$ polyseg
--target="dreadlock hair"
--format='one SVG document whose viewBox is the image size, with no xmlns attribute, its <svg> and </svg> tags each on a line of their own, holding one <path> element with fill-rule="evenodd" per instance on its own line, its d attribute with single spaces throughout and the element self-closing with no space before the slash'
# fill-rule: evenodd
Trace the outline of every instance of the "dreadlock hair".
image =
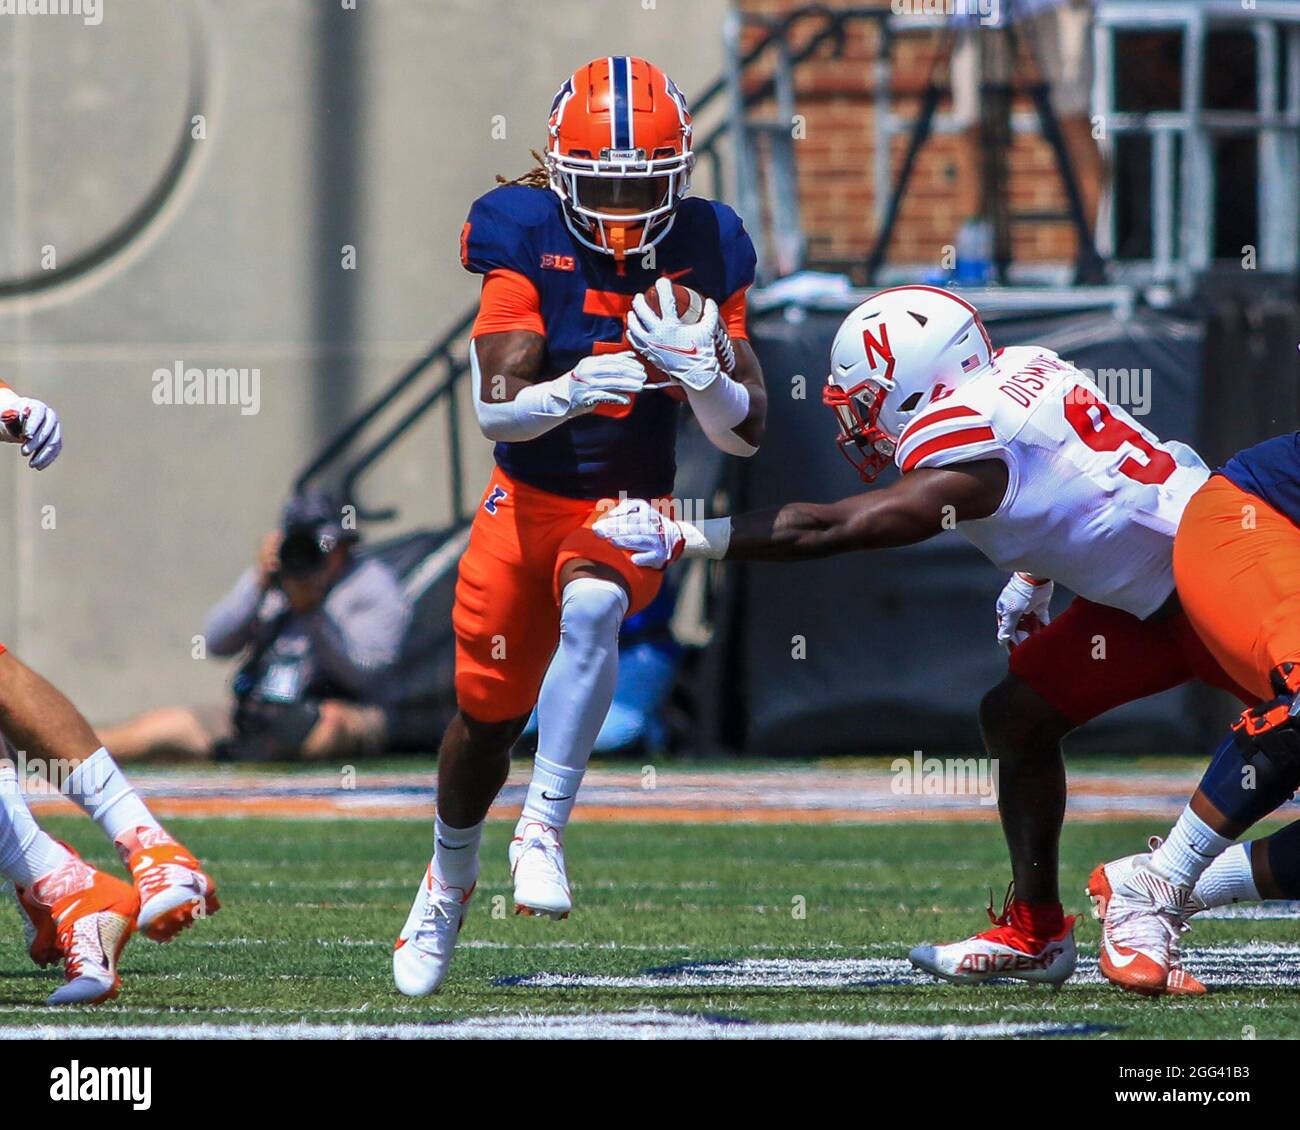
<svg viewBox="0 0 1300 1130">
<path fill-rule="evenodd" d="M 529 151 L 537 163 L 531 170 L 513 179 L 509 179 L 499 174 L 495 177 L 496 183 L 504 185 L 519 185 L 536 188 L 548 188 L 550 183 L 550 177 L 545 165 L 545 158 L 535 149 Z"/>
</svg>

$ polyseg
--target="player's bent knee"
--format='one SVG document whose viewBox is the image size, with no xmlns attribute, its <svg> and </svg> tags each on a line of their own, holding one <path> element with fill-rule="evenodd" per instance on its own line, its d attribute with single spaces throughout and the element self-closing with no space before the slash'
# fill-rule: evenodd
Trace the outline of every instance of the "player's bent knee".
<svg viewBox="0 0 1300 1130">
<path fill-rule="evenodd" d="M 1010 674 L 983 696 L 979 708 L 979 724 L 986 743 L 991 749 L 1002 754 L 1033 751 L 1055 745 L 1073 728 L 1067 718 L 1022 680 Z"/>
<path fill-rule="evenodd" d="M 569 582 L 562 591 L 560 635 L 569 643 L 603 645 L 616 639 L 629 605 L 628 593 L 623 586 L 613 581 L 595 577 L 581 576 Z"/>
<path fill-rule="evenodd" d="M 461 706 L 455 721 L 464 728 L 469 747 L 481 753 L 492 754 L 507 753 L 517 740 L 527 723 L 530 712 L 503 720 L 486 721 L 471 715 Z"/>
</svg>

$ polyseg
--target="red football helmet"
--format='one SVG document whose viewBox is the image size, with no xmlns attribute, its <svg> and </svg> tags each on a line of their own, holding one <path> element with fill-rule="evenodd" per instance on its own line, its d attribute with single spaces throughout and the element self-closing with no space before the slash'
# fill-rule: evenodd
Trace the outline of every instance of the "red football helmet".
<svg viewBox="0 0 1300 1130">
<path fill-rule="evenodd" d="M 664 237 L 671 227 L 675 209 L 688 190 L 693 164 L 691 116 L 684 95 L 664 72 L 642 59 L 617 55 L 595 60 L 573 73 L 552 101 L 546 162 L 552 188 L 563 201 L 566 220 L 575 237 L 587 247 L 622 259 L 628 254 L 646 250 Z"/>
</svg>

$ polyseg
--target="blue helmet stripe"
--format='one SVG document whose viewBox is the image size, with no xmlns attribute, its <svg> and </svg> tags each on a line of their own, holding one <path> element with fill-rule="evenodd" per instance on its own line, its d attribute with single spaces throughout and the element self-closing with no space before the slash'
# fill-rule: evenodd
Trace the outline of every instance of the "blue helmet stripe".
<svg viewBox="0 0 1300 1130">
<path fill-rule="evenodd" d="M 613 125 L 613 149 L 626 150 L 632 148 L 631 60 L 626 57 L 615 57 L 610 59 L 610 70 L 614 96 L 612 113 Z"/>
</svg>

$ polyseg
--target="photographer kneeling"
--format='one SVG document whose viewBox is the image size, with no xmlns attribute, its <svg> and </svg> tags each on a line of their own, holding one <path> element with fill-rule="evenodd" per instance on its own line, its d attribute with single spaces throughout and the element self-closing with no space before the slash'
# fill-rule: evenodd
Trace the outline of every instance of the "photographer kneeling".
<svg viewBox="0 0 1300 1130">
<path fill-rule="evenodd" d="M 257 563 L 209 613 L 205 633 L 209 654 L 221 657 L 246 656 L 233 682 L 234 707 L 167 707 L 148 711 L 118 726 L 101 729 L 98 736 L 120 761 L 154 758 L 220 759 L 254 761 L 356 757 L 383 752 L 388 735 L 388 702 L 394 689 L 394 666 L 412 614 L 397 577 L 389 567 L 373 558 L 358 560 L 352 551 L 358 535 L 343 528 L 339 507 L 324 492 L 311 491 L 292 499 L 285 505 L 281 530 L 266 535 Z"/>
</svg>

